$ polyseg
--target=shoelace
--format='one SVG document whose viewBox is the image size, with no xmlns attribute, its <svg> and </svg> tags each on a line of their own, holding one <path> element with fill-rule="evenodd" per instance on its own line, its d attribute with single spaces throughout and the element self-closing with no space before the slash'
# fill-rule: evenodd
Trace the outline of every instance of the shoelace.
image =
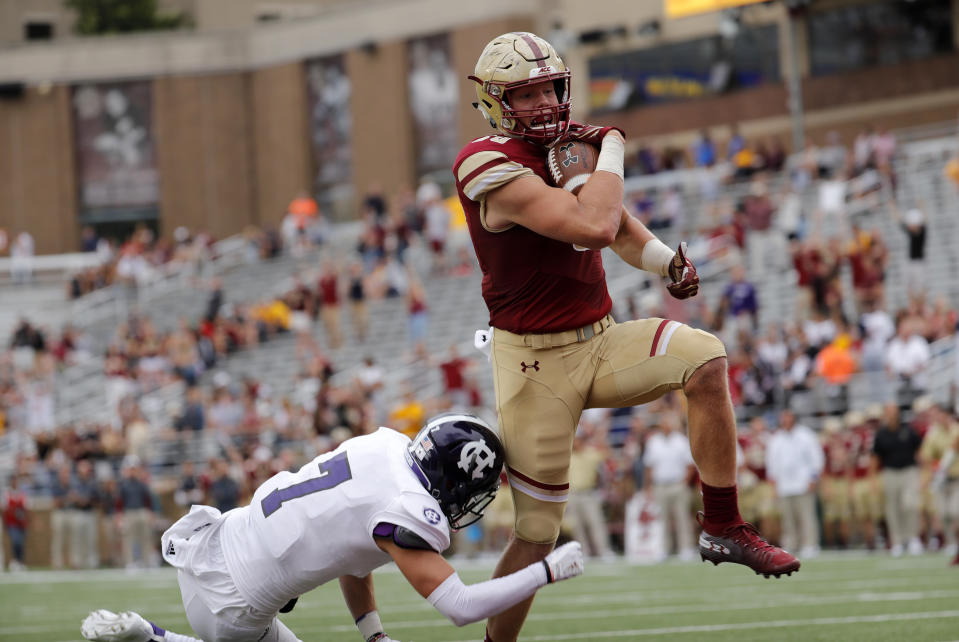
<svg viewBox="0 0 959 642">
<path fill-rule="evenodd" d="M 758 530 L 753 524 L 744 521 L 743 523 L 730 527 L 727 532 L 738 544 L 742 545 L 751 550 L 757 552 L 761 551 L 774 552 L 777 548 L 761 537 Z"/>
</svg>

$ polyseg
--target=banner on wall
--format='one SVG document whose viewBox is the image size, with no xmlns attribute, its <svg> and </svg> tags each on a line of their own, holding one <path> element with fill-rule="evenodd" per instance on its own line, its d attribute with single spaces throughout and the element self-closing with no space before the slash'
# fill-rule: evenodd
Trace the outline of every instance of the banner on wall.
<svg viewBox="0 0 959 642">
<path fill-rule="evenodd" d="M 351 84 L 347 74 L 344 55 L 336 55 L 308 61 L 306 67 L 310 116 L 310 128 L 314 166 L 316 170 L 314 177 L 314 188 L 317 194 L 321 195 L 334 188 L 349 184 L 352 179 L 352 116 L 350 106 Z"/>
<path fill-rule="evenodd" d="M 778 26 L 773 24 L 745 26 L 734 40 L 713 36 L 669 43 L 649 48 L 599 55 L 590 59 L 590 106 L 593 113 L 627 109 L 646 105 L 693 99 L 779 82 Z"/>
<path fill-rule="evenodd" d="M 413 117 L 417 152 L 417 171 L 421 175 L 438 170 L 450 170 L 459 150 L 457 109 L 458 103 L 458 81 L 451 62 L 449 37 L 447 33 L 410 40 L 408 45 L 409 71 L 409 99 Z"/>
<path fill-rule="evenodd" d="M 152 130 L 152 87 L 149 81 L 78 85 L 73 88 L 73 101 L 81 210 L 83 218 L 100 221 L 155 218 L 159 195 L 159 179 Z"/>
</svg>

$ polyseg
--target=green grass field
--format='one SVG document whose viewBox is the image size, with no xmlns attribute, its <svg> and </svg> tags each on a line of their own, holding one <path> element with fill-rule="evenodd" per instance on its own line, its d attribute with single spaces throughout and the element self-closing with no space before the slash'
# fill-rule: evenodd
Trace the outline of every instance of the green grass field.
<svg viewBox="0 0 959 642">
<path fill-rule="evenodd" d="M 881 555 L 826 555 L 805 563 L 800 573 L 789 578 L 764 579 L 739 566 L 671 563 L 655 566 L 588 562 L 585 576 L 541 590 L 524 630 L 522 640 L 564 640 L 775 641 L 877 641 L 942 642 L 959 640 L 959 568 L 948 566 L 948 558 L 939 555 L 894 559 Z M 34 572 L 0 575 L 0 640 L 24 642 L 63 642 L 80 640 L 78 623 L 92 608 L 132 609 L 172 630 L 190 633 L 181 609 L 174 571 L 166 569 L 129 574 L 122 571 L 76 572 Z M 482 639 L 483 623 L 456 629 L 421 599 L 391 566 L 374 573 L 380 612 L 388 633 L 403 642 L 451 642 Z M 301 598 L 295 610 L 282 618 L 304 641 L 359 641 L 335 581 Z M 465 582 L 486 580 L 491 564 L 456 563 Z"/>
</svg>

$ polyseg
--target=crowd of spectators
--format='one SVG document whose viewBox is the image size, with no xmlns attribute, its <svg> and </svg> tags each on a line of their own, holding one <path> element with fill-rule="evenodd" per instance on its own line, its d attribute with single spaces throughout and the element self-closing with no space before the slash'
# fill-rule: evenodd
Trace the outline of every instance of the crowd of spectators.
<svg viewBox="0 0 959 642">
<path fill-rule="evenodd" d="M 455 352 L 432 358 L 422 345 L 429 313 L 423 276 L 462 278 L 476 270 L 467 243 L 455 243 L 455 211 L 436 185 L 425 183 L 416 190 L 402 190 L 388 198 L 374 185 L 363 201 L 356 247 L 291 278 L 287 288 L 253 303 L 229 302 L 221 280 L 204 278 L 208 302 L 196 318 L 182 318 L 175 328 L 159 329 L 147 314 L 134 313 L 116 327 L 104 358 L 107 396 L 116 418 L 110 422 L 55 426 L 52 417 L 53 372 L 93 351 L 83 334 L 67 327 L 59 335 L 22 323 L 0 365 L 0 422 L 10 432 L 28 428 L 34 446 L 19 453 L 10 497 L 50 498 L 55 565 L 156 564 L 154 532 L 195 501 L 227 509 L 248 500 L 254 488 L 272 473 L 296 467 L 348 438 L 386 424 L 411 434 L 429 414 L 454 406 L 484 411 L 478 361 Z M 912 399 L 923 398 L 930 343 L 955 333 L 957 312 L 944 298 L 931 301 L 918 288 L 906 309 L 887 311 L 884 288 L 889 252 L 884 238 L 860 220 L 873 215 L 896 185 L 889 164 L 896 145 L 886 132 L 862 134 L 849 151 L 833 139 L 788 159 L 773 141 L 757 143 L 733 136 L 723 159 L 706 135 L 698 141 L 690 157 L 703 167 L 719 167 L 717 182 L 703 181 L 696 196 L 704 206 L 693 230 L 684 218 L 689 194 L 678 188 L 630 194 L 629 205 L 653 230 L 688 232 L 702 262 L 723 260 L 738 265 L 713 310 L 703 300 L 685 310 L 686 322 L 720 333 L 729 347 L 730 390 L 758 442 L 790 426 L 779 410 L 820 387 L 838 400 L 833 416 L 814 418 L 826 443 L 825 463 L 809 493 L 824 506 L 836 496 L 827 477 L 855 476 L 873 448 L 860 427 L 915 425 L 917 435 L 954 431 L 954 418 L 940 407 L 936 422 L 922 423 L 923 409 L 898 422 L 873 409 L 902 385 Z M 576 484 L 590 499 L 570 512 L 569 532 L 589 541 L 594 555 L 628 549 L 629 503 L 639 489 L 685 511 L 674 512 L 675 553 L 689 557 L 688 517 L 696 502 L 694 469 L 654 472 L 663 459 L 679 461 L 676 435 L 682 435 L 676 396 L 645 408 L 587 412 L 578 439 L 582 447 Z M 444 393 L 428 400 L 409 384 L 393 399 L 385 397 L 383 365 L 369 357 L 350 380 L 336 379 L 335 350 L 347 340 L 363 345 L 369 330 L 368 299 L 397 296 L 406 300 L 411 367 L 440 373 Z M 954 541 L 942 510 L 924 512 L 921 531 L 887 525 L 877 508 L 864 517 L 831 507 L 823 527 L 827 545 L 915 548 L 915 537 L 931 547 Z M 203 377 L 233 352 L 287 333 L 296 337 L 300 372 L 290 394 L 277 394 L 254 372 L 237 381 L 222 372 Z M 272 257 L 281 248 L 298 257 L 329 245 L 330 226 L 312 199 L 299 194 L 275 235 L 247 229 L 251 261 Z M 778 503 L 761 475 L 755 443 L 745 442 L 742 490 L 764 498 L 748 518 L 776 523 L 764 530 L 813 551 L 820 543 L 808 536 L 808 500 Z M 194 265 L 209 258 L 210 239 L 187 233 L 167 245 L 142 229 L 128 241 L 132 277 L 175 260 Z M 799 296 L 795 321 L 760 325 L 762 304 L 754 279 L 768 269 L 796 270 Z M 903 213 L 890 209 L 906 235 L 919 276 L 924 254 L 925 216 L 917 206 Z M 875 377 L 868 417 L 844 414 L 845 386 L 858 374 Z M 139 402 L 140 395 L 175 381 L 186 384 L 183 402 L 153 413 Z M 123 542 L 122 557 L 99 559 L 92 551 L 89 516 L 94 513 L 111 526 L 96 532 Z M 509 527 L 506 495 L 495 504 L 481 539 L 498 539 Z M 820 209 L 812 215 L 800 210 L 797 194 L 811 185 L 819 187 Z M 836 434 L 860 444 L 839 460 L 854 462 L 838 475 Z M 824 217 L 849 220 L 848 231 L 823 238 Z M 925 493 L 932 492 L 934 456 L 921 455 Z M 427 248 L 428 264 L 414 266 L 409 249 L 415 243 Z M 681 166 L 646 152 L 649 171 Z M 835 179 L 844 184 L 838 212 L 830 188 Z M 197 456 L 200 443 L 214 443 L 217 456 Z M 628 317 L 648 316 L 660 310 L 630 308 Z M 850 272 L 853 293 L 844 291 L 842 273 Z M 7 527 L 29 529 L 16 514 Z M 841 428 L 826 430 L 827 420 L 841 420 Z M 467 551 L 476 538 L 458 542 Z M 64 556 L 64 542 L 78 543 Z"/>
</svg>

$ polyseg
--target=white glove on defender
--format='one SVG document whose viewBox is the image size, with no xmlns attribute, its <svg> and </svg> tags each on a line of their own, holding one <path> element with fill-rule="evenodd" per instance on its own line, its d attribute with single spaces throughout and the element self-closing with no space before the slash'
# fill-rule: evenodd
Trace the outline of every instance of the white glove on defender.
<svg viewBox="0 0 959 642">
<path fill-rule="evenodd" d="M 561 546 L 549 554 L 543 561 L 547 571 L 547 583 L 553 583 L 580 575 L 584 572 L 584 560 L 581 543 L 573 541 Z"/>
</svg>

